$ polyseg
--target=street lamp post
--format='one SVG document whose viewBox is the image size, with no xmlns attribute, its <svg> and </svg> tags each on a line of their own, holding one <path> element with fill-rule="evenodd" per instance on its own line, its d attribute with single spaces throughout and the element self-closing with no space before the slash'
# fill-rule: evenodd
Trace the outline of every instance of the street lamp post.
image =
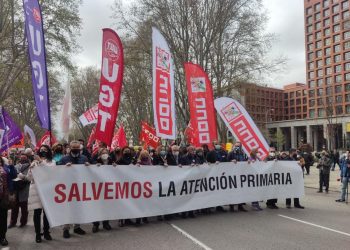
<svg viewBox="0 0 350 250">
<path fill-rule="evenodd" d="M 265 124 L 266 138 L 268 142 L 270 142 L 269 133 L 267 126 L 268 120 L 268 116 L 270 112 L 270 115 L 273 111 L 274 113 L 274 109 L 268 109 L 265 114 Z"/>
</svg>

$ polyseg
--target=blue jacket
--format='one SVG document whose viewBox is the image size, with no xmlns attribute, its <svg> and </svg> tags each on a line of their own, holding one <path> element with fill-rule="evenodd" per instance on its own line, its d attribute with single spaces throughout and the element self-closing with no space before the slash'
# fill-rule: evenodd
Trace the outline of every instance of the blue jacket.
<svg viewBox="0 0 350 250">
<path fill-rule="evenodd" d="M 341 169 L 340 176 L 343 177 L 350 177 L 350 169 L 348 168 L 348 164 L 350 164 L 350 160 L 345 157 L 342 157 L 340 160 L 340 171 Z"/>
<path fill-rule="evenodd" d="M 87 157 L 83 155 L 82 154 L 77 157 L 78 158 L 72 157 L 69 153 L 69 155 L 64 156 L 61 160 L 57 165 L 66 165 L 67 163 L 76 164 L 84 164 L 89 161 Z"/>
<path fill-rule="evenodd" d="M 5 167 L 4 168 L 7 174 L 7 178 L 8 188 L 9 192 L 13 192 L 14 191 L 14 187 L 13 180 L 14 179 L 17 177 L 17 172 L 14 166 L 12 165 L 5 165 Z"/>
</svg>

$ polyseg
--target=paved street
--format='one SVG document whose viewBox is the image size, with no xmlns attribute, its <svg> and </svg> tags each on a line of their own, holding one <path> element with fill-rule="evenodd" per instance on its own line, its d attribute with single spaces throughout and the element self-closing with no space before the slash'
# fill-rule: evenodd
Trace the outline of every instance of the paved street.
<svg viewBox="0 0 350 250">
<path fill-rule="evenodd" d="M 274 249 L 350 249 L 350 205 L 343 203 L 337 203 L 333 201 L 339 197 L 338 188 L 340 183 L 336 182 L 338 171 L 332 172 L 331 179 L 336 179 L 332 182 L 331 191 L 327 194 L 316 194 L 318 179 L 317 170 L 313 169 L 310 176 L 305 176 L 306 194 L 301 203 L 307 208 L 303 210 L 294 208 L 290 209 L 285 208 L 284 201 L 279 201 L 280 209 L 276 210 L 265 209 L 260 212 L 250 211 L 246 213 L 240 212 L 214 213 L 210 215 L 200 215 L 195 219 L 176 219 L 168 223 L 158 222 L 153 219 L 150 224 L 139 227 L 128 227 L 120 228 L 115 221 L 111 223 L 113 230 L 108 232 L 102 230 L 96 234 L 91 234 L 91 225 L 82 225 L 89 234 L 82 236 L 72 235 L 71 239 L 62 239 L 62 232 L 59 228 L 52 229 L 53 242 L 44 241 L 40 244 L 34 243 L 34 230 L 32 221 L 23 229 L 17 228 L 9 229 L 7 237 L 10 243 L 8 249 L 148 249 Z M 264 209 L 266 204 L 261 204 Z"/>
</svg>

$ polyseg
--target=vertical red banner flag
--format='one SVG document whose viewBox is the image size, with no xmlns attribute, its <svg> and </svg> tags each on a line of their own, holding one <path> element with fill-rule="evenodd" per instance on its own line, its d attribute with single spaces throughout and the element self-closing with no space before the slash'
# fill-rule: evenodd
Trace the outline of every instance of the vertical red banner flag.
<svg viewBox="0 0 350 250">
<path fill-rule="evenodd" d="M 173 59 L 168 45 L 165 39 L 157 29 L 153 27 L 152 30 L 152 39 L 153 61 L 153 99 L 154 121 L 157 136 L 166 139 L 175 139 L 176 135 L 175 112 L 175 105 L 174 72 Z"/>
<path fill-rule="evenodd" d="M 198 65 L 191 63 L 184 63 L 186 79 L 187 88 L 188 92 L 188 100 L 190 108 L 190 113 L 191 125 L 195 134 L 194 135 L 195 139 L 193 141 L 196 147 L 206 144 L 211 145 L 212 141 L 217 140 L 217 129 L 215 112 L 214 105 L 213 92 L 212 88 L 211 83 L 207 75 L 202 68 Z"/>
<path fill-rule="evenodd" d="M 100 84 L 98 111 L 98 119 L 96 129 L 96 139 L 106 143 L 109 147 L 112 141 L 120 100 L 122 86 L 124 63 L 123 47 L 120 39 L 116 32 L 111 29 L 103 29 L 102 59 L 102 64 Z"/>
</svg>

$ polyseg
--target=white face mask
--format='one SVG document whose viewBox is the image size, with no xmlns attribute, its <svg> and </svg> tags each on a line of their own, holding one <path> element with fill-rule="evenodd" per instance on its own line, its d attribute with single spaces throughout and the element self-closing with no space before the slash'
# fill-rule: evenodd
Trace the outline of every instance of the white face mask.
<svg viewBox="0 0 350 250">
<path fill-rule="evenodd" d="M 107 154 L 102 154 L 101 157 L 102 160 L 107 160 L 109 157 L 109 155 Z"/>
<path fill-rule="evenodd" d="M 178 156 L 179 154 L 179 152 L 177 151 L 175 152 L 173 152 L 174 157 L 175 156 Z"/>
<path fill-rule="evenodd" d="M 274 152 L 270 152 L 269 154 L 272 158 L 273 156 L 274 158 L 275 154 Z"/>
</svg>

